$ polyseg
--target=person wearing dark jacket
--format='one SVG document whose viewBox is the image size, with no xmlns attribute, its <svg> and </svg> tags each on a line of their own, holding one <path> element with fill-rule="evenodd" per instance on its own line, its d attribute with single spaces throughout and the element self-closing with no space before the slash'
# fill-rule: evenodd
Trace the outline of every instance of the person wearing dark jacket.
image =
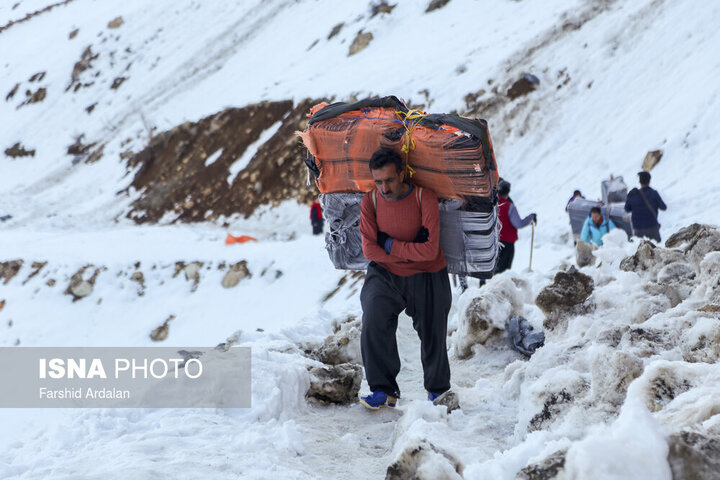
<svg viewBox="0 0 720 480">
<path fill-rule="evenodd" d="M 324 221 L 322 213 L 322 209 L 319 201 L 319 197 L 316 197 L 313 201 L 310 214 L 311 223 L 314 235 L 320 235 L 323 231 Z"/>
<path fill-rule="evenodd" d="M 649 186 L 651 177 L 650 172 L 642 171 L 638 173 L 641 189 L 633 188 L 628 194 L 624 209 L 628 212 L 632 213 L 631 219 L 633 228 L 633 235 L 637 237 L 646 237 L 654 240 L 660 243 L 661 237 L 659 232 L 660 226 L 657 220 L 659 210 L 666 210 L 667 206 L 663 201 L 658 192 Z"/>
<path fill-rule="evenodd" d="M 537 215 L 533 212 L 526 217 L 521 219 L 519 214 L 512 200 L 509 196 L 510 188 L 510 183 L 504 180 L 500 180 L 498 187 L 498 217 L 501 224 L 499 239 L 502 244 L 495 273 L 499 273 L 511 268 L 514 256 L 514 244 L 518 239 L 518 235 L 517 230 L 526 226 L 532 223 L 536 223 Z"/>
</svg>

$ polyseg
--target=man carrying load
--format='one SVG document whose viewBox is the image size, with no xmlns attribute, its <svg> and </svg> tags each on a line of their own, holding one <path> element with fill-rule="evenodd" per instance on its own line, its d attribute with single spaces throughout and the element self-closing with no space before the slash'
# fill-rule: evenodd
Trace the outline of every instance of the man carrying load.
<svg viewBox="0 0 720 480">
<path fill-rule="evenodd" d="M 610 231 L 616 228 L 616 227 L 612 219 L 604 217 L 600 207 L 596 206 L 591 208 L 590 213 L 583 225 L 580 236 L 580 240 L 587 243 L 594 243 L 599 246 L 603 245 L 602 237 Z"/>
<path fill-rule="evenodd" d="M 400 394 L 396 378 L 401 369 L 396 337 L 398 315 L 404 310 L 413 320 L 413 326 L 420 339 L 425 388 L 428 392 L 428 399 L 432 401 L 450 388 L 450 370 L 446 347 L 447 319 L 451 304 L 451 293 L 445 258 L 439 242 L 440 227 L 438 201 L 434 193 L 416 186 L 406 180 L 401 158 L 395 151 L 381 149 L 373 154 L 369 164 L 376 189 L 366 194 L 361 201 L 360 228 L 363 254 L 370 262 L 361 294 L 361 303 L 363 311 L 361 342 L 361 353 L 371 394 L 360 398 L 361 403 L 368 408 L 376 410 L 382 407 L 394 407 Z"/>
</svg>

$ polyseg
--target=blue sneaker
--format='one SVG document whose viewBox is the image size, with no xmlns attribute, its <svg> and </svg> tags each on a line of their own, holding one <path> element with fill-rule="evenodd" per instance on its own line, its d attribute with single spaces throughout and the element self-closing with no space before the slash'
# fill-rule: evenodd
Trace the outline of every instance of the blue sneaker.
<svg viewBox="0 0 720 480">
<path fill-rule="evenodd" d="M 432 402 L 443 394 L 445 392 L 438 392 L 440 393 L 432 392 L 428 392 L 428 400 Z"/>
<path fill-rule="evenodd" d="M 360 403 L 369 409 L 373 410 L 377 410 L 383 407 L 390 408 L 395 408 L 396 404 L 397 398 L 389 396 L 385 393 L 381 391 L 375 391 L 368 395 L 360 397 Z"/>
</svg>

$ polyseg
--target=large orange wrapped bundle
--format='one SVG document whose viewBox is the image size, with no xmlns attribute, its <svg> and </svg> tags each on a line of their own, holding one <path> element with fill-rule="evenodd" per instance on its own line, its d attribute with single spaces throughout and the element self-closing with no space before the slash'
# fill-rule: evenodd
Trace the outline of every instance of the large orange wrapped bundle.
<svg viewBox="0 0 720 480">
<path fill-rule="evenodd" d="M 367 164 L 373 153 L 381 148 L 395 149 L 404 158 L 414 184 L 433 190 L 439 198 L 467 199 L 481 197 L 491 199 L 498 180 L 497 168 L 486 121 L 477 119 L 469 119 L 449 114 L 430 115 L 409 109 L 394 96 L 364 100 L 353 104 L 340 103 L 315 105 L 307 129 L 299 133 L 311 156 L 306 161 L 315 175 L 318 188 L 323 193 L 354 192 L 366 192 L 375 187 Z"/>
</svg>

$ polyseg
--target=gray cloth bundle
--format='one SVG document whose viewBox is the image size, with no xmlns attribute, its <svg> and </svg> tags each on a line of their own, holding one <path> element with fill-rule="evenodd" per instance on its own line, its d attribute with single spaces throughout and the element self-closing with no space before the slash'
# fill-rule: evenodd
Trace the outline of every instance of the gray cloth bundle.
<svg viewBox="0 0 720 480">
<path fill-rule="evenodd" d="M 440 220 L 441 226 L 440 241 L 446 260 L 449 273 L 464 275 L 478 274 L 487 278 L 491 277 L 495 267 L 499 249 L 498 239 L 500 224 L 497 218 L 497 208 L 492 208 L 490 212 L 476 212 L 459 210 L 460 202 L 456 200 L 449 200 L 441 199 L 440 204 Z"/>
<path fill-rule="evenodd" d="M 616 227 L 625 231 L 629 236 L 632 235 L 632 228 L 630 222 L 630 214 L 624 211 L 624 203 L 612 203 L 608 205 L 602 205 L 598 202 L 584 199 L 577 199 L 569 204 L 567 208 L 571 226 L 572 233 L 576 235 L 580 234 L 583 225 L 590 212 L 591 208 L 595 206 L 601 207 L 603 214 L 608 216 L 615 223 Z"/>
<path fill-rule="evenodd" d="M 471 275 L 489 279 L 494 271 L 499 250 L 498 238 L 500 226 L 497 216 L 497 207 L 491 206 L 486 213 L 462 210 L 463 201 L 451 199 L 439 199 L 440 227 L 440 244 L 446 259 L 448 272 L 463 275 Z M 364 256 L 362 250 L 362 240 L 359 229 L 360 213 L 360 206 L 364 193 L 333 193 L 320 195 L 323 212 L 329 228 L 325 235 L 326 248 L 336 269 L 365 270 L 369 262 Z"/>
<path fill-rule="evenodd" d="M 364 193 L 334 193 L 321 195 L 321 202 L 325 218 L 328 224 L 329 230 L 325 235 L 326 247 L 331 260 L 337 269 L 365 270 L 369 262 L 364 256 L 362 250 L 362 241 L 359 229 L 360 213 L 360 203 Z"/>
<path fill-rule="evenodd" d="M 531 356 L 536 349 L 544 345 L 545 336 L 544 332 L 533 332 L 534 328 L 524 317 L 515 315 L 510 318 L 506 329 L 510 344 L 513 349 L 527 356 Z"/>
</svg>

